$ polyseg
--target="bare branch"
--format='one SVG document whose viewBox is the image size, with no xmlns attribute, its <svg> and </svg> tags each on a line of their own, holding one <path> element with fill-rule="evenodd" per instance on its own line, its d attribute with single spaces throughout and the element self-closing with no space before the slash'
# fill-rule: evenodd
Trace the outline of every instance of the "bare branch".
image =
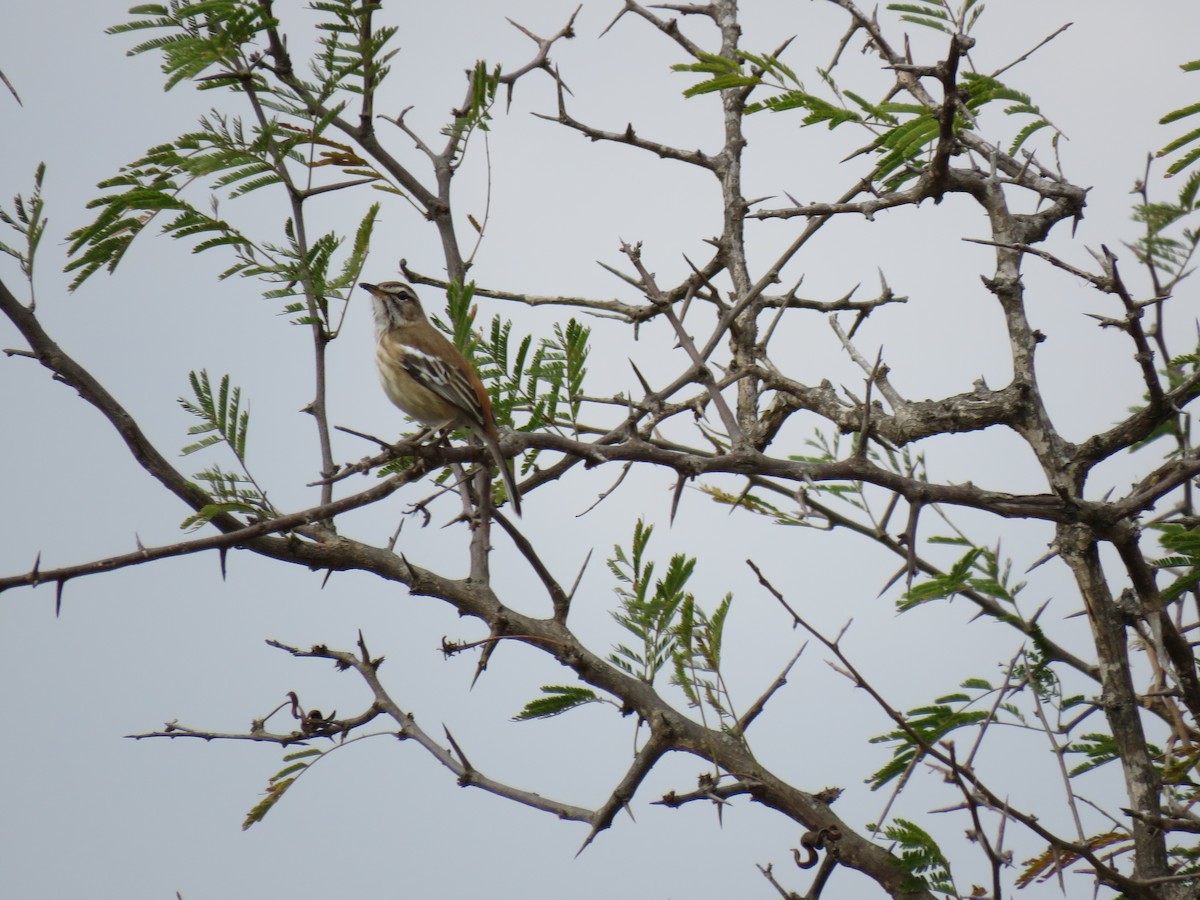
<svg viewBox="0 0 1200 900">
<path fill-rule="evenodd" d="M 417 723 L 413 715 L 402 710 L 391 697 L 378 678 L 378 661 L 363 658 L 359 655 L 318 645 L 306 650 L 273 641 L 267 642 L 300 658 L 312 658 L 334 660 L 340 667 L 355 670 L 373 692 L 376 706 L 399 726 L 396 736 L 401 740 L 410 740 L 419 745 L 445 767 L 456 775 L 460 785 L 475 787 L 509 800 L 550 813 L 560 818 L 575 821 L 592 822 L 595 815 L 592 811 L 547 799 L 538 794 L 518 789 L 485 776 L 467 763 L 461 750 L 448 749 L 432 739 Z"/>
</svg>

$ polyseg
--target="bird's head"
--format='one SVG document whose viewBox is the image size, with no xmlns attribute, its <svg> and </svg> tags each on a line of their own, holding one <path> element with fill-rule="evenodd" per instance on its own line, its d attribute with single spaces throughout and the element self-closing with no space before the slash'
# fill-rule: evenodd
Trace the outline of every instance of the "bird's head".
<svg viewBox="0 0 1200 900">
<path fill-rule="evenodd" d="M 362 283 L 358 285 L 372 296 L 377 336 L 394 328 L 412 325 L 427 319 L 415 291 L 408 283 L 397 281 L 389 281 L 378 284 Z"/>
</svg>

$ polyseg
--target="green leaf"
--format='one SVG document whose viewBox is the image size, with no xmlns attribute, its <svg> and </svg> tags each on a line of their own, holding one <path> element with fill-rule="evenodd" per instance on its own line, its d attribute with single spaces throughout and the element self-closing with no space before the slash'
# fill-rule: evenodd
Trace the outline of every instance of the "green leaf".
<svg viewBox="0 0 1200 900">
<path fill-rule="evenodd" d="M 350 253 L 343 263 L 341 274 L 330 286 L 332 290 L 341 290 L 348 289 L 359 282 L 369 251 L 371 238 L 381 206 L 377 201 L 369 207 L 356 230 Z"/>
<path fill-rule="evenodd" d="M 968 546 L 967 552 L 946 572 L 929 576 L 926 580 L 913 585 L 897 600 L 897 607 L 902 612 L 932 600 L 950 597 L 970 590 L 1011 604 L 1025 586 L 1024 582 L 1011 583 L 1011 561 L 1000 563 L 999 550 L 973 546 L 962 537 L 931 537 L 929 543 Z"/>
<path fill-rule="evenodd" d="M 270 784 L 262 800 L 247 813 L 242 825 L 242 830 L 246 830 L 261 821 L 280 799 L 295 781 L 296 777 L 284 779 Z"/>
<path fill-rule="evenodd" d="M 1031 136 L 1036 132 L 1042 129 L 1050 126 L 1049 122 L 1040 119 L 1036 121 L 1028 124 L 1021 129 L 1011 143 L 1009 149 L 1009 155 L 1015 156 L 1018 151 Z"/>
<path fill-rule="evenodd" d="M 1065 750 L 1069 753 L 1081 754 L 1087 757 L 1086 761 L 1072 768 L 1068 774 L 1073 777 L 1098 768 L 1121 757 L 1115 741 L 1111 736 L 1100 733 L 1089 733 L 1081 736 L 1079 740 L 1073 741 Z"/>
<path fill-rule="evenodd" d="M 100 183 L 100 189 L 120 189 L 91 201 L 87 208 L 100 210 L 93 222 L 68 234 L 70 256 L 74 257 L 65 271 L 79 271 L 71 286 L 72 291 L 99 269 L 115 270 L 134 239 L 165 212 L 175 212 L 176 216 L 161 226 L 161 232 L 180 239 L 214 233 L 218 236 L 201 243 L 198 250 L 227 245 L 240 254 L 253 254 L 252 242 L 219 216 L 214 201 L 211 213 L 200 210 L 182 196 L 184 187 L 200 177 L 231 169 L 244 172 L 255 158 L 249 151 L 239 122 L 230 122 L 216 113 L 201 120 L 201 130 L 183 135 L 175 143 L 155 146 L 116 176 Z"/>
<path fill-rule="evenodd" d="M 292 763 L 269 778 L 267 789 L 263 799 L 248 812 L 242 824 L 242 831 L 261 821 L 266 815 L 282 798 L 285 793 L 312 763 L 301 761 L 321 756 L 323 751 L 315 748 L 309 748 L 302 751 L 290 753 L 284 756 L 284 761 Z"/>
<path fill-rule="evenodd" d="M 877 790 L 904 773 L 922 751 L 922 745 L 933 746 L 948 734 L 959 729 L 975 725 L 989 717 L 987 712 L 976 710 L 957 710 L 947 704 L 935 704 L 910 710 L 905 717 L 909 730 L 900 728 L 871 739 L 871 743 L 894 743 L 892 760 L 876 772 L 867 780 L 873 790 Z"/>
<path fill-rule="evenodd" d="M 746 109 L 748 115 L 765 109 L 775 112 L 783 112 L 795 109 L 805 109 L 809 112 L 802 120 L 803 127 L 827 121 L 830 130 L 847 122 L 862 122 L 862 117 L 850 109 L 832 104 L 827 101 L 801 90 L 788 90 L 766 98 L 756 103 L 747 104 Z"/>
<path fill-rule="evenodd" d="M 256 507 L 251 503 L 229 501 L 225 502 L 208 504 L 204 506 L 197 512 L 183 520 L 180 526 L 182 530 L 194 531 L 201 526 L 208 523 L 213 518 L 219 515 L 230 513 L 252 513 L 256 511 Z"/>
<path fill-rule="evenodd" d="M 188 374 L 195 400 L 179 398 L 180 406 L 201 421 L 188 429 L 188 435 L 205 435 L 202 439 L 183 447 L 182 455 L 189 455 L 222 443 L 232 451 L 242 470 L 242 474 L 225 471 L 215 465 L 193 476 L 207 485 L 206 490 L 215 500 L 183 521 L 181 528 L 193 529 L 210 521 L 216 515 L 235 512 L 264 517 L 274 516 L 275 510 L 248 472 L 246 461 L 246 449 L 250 413 L 242 407 L 240 388 L 231 385 L 228 375 L 223 376 L 215 392 L 206 370 Z"/>
<path fill-rule="evenodd" d="M 1156 155 L 1162 157 L 1188 146 L 1200 139 L 1200 129 L 1195 129 L 1168 143 Z M 1168 177 L 1184 171 L 1200 158 L 1200 147 L 1195 147 L 1170 164 L 1166 173 Z M 1171 124 L 1200 113 L 1200 103 L 1193 103 L 1168 113 L 1159 120 L 1161 124 Z M 1180 66 L 1184 72 L 1200 71 L 1200 60 L 1194 60 Z"/>
<path fill-rule="evenodd" d="M 761 83 L 760 79 L 754 75 L 731 74 L 723 74 L 685 89 L 684 96 L 691 97 L 741 87 L 753 86 Z"/>
<path fill-rule="evenodd" d="M 1167 114 L 1159 119 L 1159 124 L 1170 124 L 1200 112 L 1200 102 L 1186 106 Z"/>
<path fill-rule="evenodd" d="M 468 103 L 456 113 L 455 119 L 440 131 L 452 141 L 454 166 L 460 165 L 468 141 L 475 130 L 488 131 L 492 108 L 497 98 L 501 69 L 499 65 L 490 66 L 480 59 L 469 74 L 470 90 Z"/>
<path fill-rule="evenodd" d="M 588 703 L 600 702 L 599 696 L 593 691 L 587 688 L 558 685 L 542 686 L 541 691 L 545 696 L 532 700 L 514 717 L 514 721 L 525 721 L 552 717 Z"/>
<path fill-rule="evenodd" d="M 165 89 L 169 90 L 181 81 L 194 79 L 210 68 L 218 68 L 217 76 L 200 87 L 235 86 L 248 76 L 234 74 L 239 71 L 246 71 L 244 47 L 270 28 L 277 26 L 278 22 L 267 14 L 267 5 L 233 0 L 208 0 L 204 2 L 188 3 L 172 0 L 169 5 L 150 4 L 136 6 L 129 11 L 131 15 L 144 17 L 110 27 L 106 33 L 121 34 L 161 29 L 169 32 L 147 40 L 128 51 L 130 56 L 152 51 L 162 52 L 162 71 L 167 75 Z"/>
<path fill-rule="evenodd" d="M 322 755 L 323 751 L 317 748 L 309 748 L 287 754 L 282 758 L 286 761 L 309 758 Z"/>
<path fill-rule="evenodd" d="M 0 207 L 0 221 L 20 234 L 23 239 L 23 246 L 18 249 L 0 241 L 0 251 L 13 257 L 18 261 L 21 271 L 32 286 L 36 253 L 48 221 L 44 214 L 44 202 L 42 198 L 42 187 L 46 169 L 45 162 L 40 162 L 35 171 L 33 190 L 28 199 L 19 194 L 14 197 L 12 211 Z"/>
<path fill-rule="evenodd" d="M 744 71 L 742 64 L 739 60 L 701 52 L 698 61 L 671 65 L 672 71 L 706 74 L 713 76 L 684 90 L 684 97 L 690 97 L 733 88 L 752 87 L 761 84 L 761 77 Z"/>
<path fill-rule="evenodd" d="M 181 454 L 188 455 L 215 443 L 223 441 L 228 444 L 240 462 L 244 462 L 249 420 L 249 412 L 241 409 L 241 390 L 235 386 L 231 388 L 229 375 L 222 376 L 218 392 L 214 394 L 207 370 L 188 374 L 195 398 L 195 403 L 179 397 L 179 402 L 185 410 L 203 420 L 202 424 L 189 428 L 189 434 L 217 432 L 199 443 L 184 447 Z"/>
<path fill-rule="evenodd" d="M 696 559 L 678 555 L 673 557 L 663 578 L 654 580 L 655 564 L 645 559 L 645 552 L 654 528 L 639 519 L 635 524 L 630 553 L 617 545 L 607 564 L 619 586 L 615 590 L 621 607 L 611 613 L 618 624 L 635 637 L 640 646 L 634 649 L 619 645 L 610 657 L 610 661 L 623 660 L 629 671 L 648 683 L 652 683 L 663 666 L 670 661 L 684 627 L 684 622 L 680 617 L 681 609 L 690 609 L 691 596 L 684 589 L 694 569 Z"/>
<path fill-rule="evenodd" d="M 910 892 L 929 890 L 948 893 L 954 896 L 960 896 L 954 887 L 949 863 L 937 844 L 930 835 L 910 820 L 898 818 L 883 831 L 887 838 L 898 843 L 901 849 L 898 858 L 899 863 L 910 876 L 909 880 L 900 889 Z"/>
</svg>

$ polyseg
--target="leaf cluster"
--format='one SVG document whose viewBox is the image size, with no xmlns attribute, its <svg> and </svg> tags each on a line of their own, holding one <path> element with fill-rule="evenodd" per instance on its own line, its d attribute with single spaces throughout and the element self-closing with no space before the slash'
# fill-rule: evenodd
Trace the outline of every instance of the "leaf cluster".
<svg viewBox="0 0 1200 900">
<path fill-rule="evenodd" d="M 480 59 L 470 73 L 470 89 L 468 102 L 463 109 L 455 111 L 455 118 L 442 129 L 441 133 L 450 139 L 452 147 L 451 159 L 454 168 L 461 164 L 466 145 L 474 131 L 488 132 L 492 109 L 497 99 L 501 73 L 501 66 L 491 65 Z"/>
<path fill-rule="evenodd" d="M 32 283 L 36 253 L 49 219 L 44 214 L 44 201 L 42 197 L 42 188 L 46 167 L 44 162 L 39 164 L 35 172 L 33 189 L 28 199 L 19 194 L 15 195 L 11 212 L 0 206 L 0 221 L 20 234 L 24 240 L 24 247 L 17 248 L 0 241 L 0 252 L 10 255 L 18 261 L 22 274 Z"/>
<path fill-rule="evenodd" d="M 307 248 L 298 240 L 293 220 L 287 219 L 284 228 L 286 243 L 282 245 L 264 244 L 260 254 L 251 254 L 225 275 L 236 273 L 281 285 L 262 294 L 268 298 L 302 298 L 285 305 L 284 312 L 294 316 L 292 324 L 318 326 L 327 340 L 336 337 L 339 327 L 331 315 L 329 299 L 348 300 L 350 291 L 359 281 L 368 256 L 371 236 L 377 221 L 381 205 L 374 203 L 367 209 L 356 230 L 348 252 L 339 261 L 338 252 L 345 241 L 336 232 L 327 232 L 310 241 Z"/>
<path fill-rule="evenodd" d="M 544 696 L 529 701 L 517 715 L 512 718 L 516 721 L 551 718 L 576 707 L 591 703 L 604 702 L 592 689 L 579 686 L 547 685 L 540 688 Z"/>
<path fill-rule="evenodd" d="M 774 55 L 756 54 L 739 50 L 734 58 L 700 52 L 696 62 L 676 64 L 671 67 L 673 71 L 697 73 L 708 77 L 683 91 L 685 98 L 731 89 L 743 89 L 748 93 L 753 89 L 764 86 L 775 91 L 763 99 L 745 104 L 745 113 L 751 114 L 765 110 L 780 112 L 799 109 L 808 111 L 802 125 L 828 122 L 830 129 L 849 121 L 862 122 L 862 117 L 844 106 L 833 104 L 807 91 L 794 71 Z"/>
<path fill-rule="evenodd" d="M 979 724 L 990 718 L 988 711 L 967 708 L 980 698 L 964 691 L 940 697 L 932 704 L 908 710 L 904 717 L 906 726 L 872 738 L 871 743 L 892 743 L 892 759 L 866 780 L 873 790 L 877 790 L 897 778 L 906 774 L 925 753 L 924 747 L 935 745 L 954 731 Z M 964 683 L 964 689 L 991 691 L 987 682 L 976 679 Z"/>
<path fill-rule="evenodd" d="M 1135 205 L 1133 218 L 1144 226 L 1144 233 L 1129 246 L 1134 250 L 1140 263 L 1165 272 L 1177 283 L 1190 272 L 1189 266 L 1200 243 L 1200 227 L 1183 227 L 1183 222 L 1197 212 L 1200 199 L 1200 169 L 1187 177 L 1173 202 L 1149 201 Z"/>
<path fill-rule="evenodd" d="M 703 711 L 706 707 L 714 711 L 727 729 L 736 717 L 731 705 L 731 698 L 721 676 L 721 657 L 724 629 L 733 596 L 727 593 L 718 604 L 716 610 L 710 615 L 697 605 L 691 593 L 685 596 L 679 608 L 679 618 L 675 630 L 676 644 L 672 658 L 674 669 L 673 683 L 682 689 L 691 707 Z"/>
<path fill-rule="evenodd" d="M 965 0 L 958 11 L 954 10 L 946 0 L 914 0 L 906 3 L 889 3 L 886 9 L 901 13 L 901 20 L 926 27 L 948 35 L 959 33 L 969 34 L 986 8 L 979 0 Z"/>
<path fill-rule="evenodd" d="M 941 110 L 910 103 L 886 102 L 875 108 L 872 124 L 894 124 L 876 138 L 872 148 L 881 155 L 871 178 L 883 182 L 887 190 L 895 190 L 921 173 L 922 167 L 914 164 L 918 157 L 931 152 L 941 135 Z M 1004 115 L 1033 117 L 1015 135 L 1008 148 L 1008 155 L 1016 155 L 1033 134 L 1045 128 L 1052 128 L 1051 147 L 1057 149 L 1061 134 L 1032 101 L 1029 95 L 1004 84 L 994 77 L 972 72 L 964 72 L 958 88 L 959 94 L 952 125 L 954 135 L 976 127 L 978 118 L 989 104 L 1000 102 Z"/>
<path fill-rule="evenodd" d="M 1185 593 L 1194 589 L 1200 581 L 1200 529 L 1177 523 L 1165 523 L 1154 526 L 1159 533 L 1159 543 L 1171 553 L 1154 560 L 1155 567 L 1161 569 L 1178 570 L 1175 579 L 1162 590 L 1161 594 L 1163 602 L 1170 602 L 1177 599 Z"/>
<path fill-rule="evenodd" d="M 763 86 L 771 92 L 766 98 L 745 104 L 745 113 L 803 111 L 802 127 L 826 122 L 830 129 L 852 122 L 875 133 L 870 149 L 880 156 L 870 177 L 893 191 L 922 172 L 916 158 L 931 151 L 941 136 L 941 109 L 887 99 L 875 104 L 854 91 L 839 88 L 828 69 L 817 71 L 836 99 L 830 100 L 807 90 L 794 71 L 775 56 L 740 51 L 732 58 L 702 52 L 694 62 L 672 65 L 674 71 L 695 73 L 708 77 L 684 90 L 687 97 L 727 90 L 750 92 Z M 1010 143 L 1009 155 L 1016 154 L 1034 133 L 1048 127 L 1055 131 L 1050 143 L 1056 148 L 1060 134 L 1026 94 L 1005 85 L 993 77 L 972 72 L 963 72 L 953 124 L 954 134 L 975 126 L 978 115 L 990 103 L 1003 102 L 1005 115 L 1029 115 L 1033 119 L 1022 127 Z M 902 18 L 952 33 L 971 27 L 984 7 L 969 0 L 956 15 L 942 1 L 918 0 L 925 5 L 893 4 L 890 8 L 906 12 Z"/>
<path fill-rule="evenodd" d="M 640 519 L 635 525 L 630 551 L 615 544 L 614 554 L 608 561 L 608 568 L 619 585 L 614 589 L 621 607 L 611 613 L 618 624 L 637 639 L 637 646 L 618 645 L 608 658 L 613 664 L 651 685 L 660 671 L 673 658 L 677 645 L 676 627 L 681 604 L 691 596 L 684 590 L 694 570 L 696 560 L 680 554 L 673 555 L 663 578 L 655 579 L 656 564 L 646 559 L 645 552 L 654 528 Z"/>
<path fill-rule="evenodd" d="M 247 95 L 254 116 L 252 125 L 215 110 L 200 120 L 199 128 L 151 149 L 99 187 L 109 192 L 88 204 L 99 211 L 94 220 L 69 234 L 73 289 L 101 268 L 114 271 L 134 239 L 151 223 L 168 213 L 162 232 L 176 238 L 196 239 L 193 253 L 228 246 L 237 259 L 221 276 L 255 276 L 287 286 L 266 296 L 291 296 L 294 285 L 302 285 L 305 302 L 286 311 L 303 314 L 297 321 L 334 329 L 322 304 L 328 296 L 343 296 L 360 271 L 377 208 L 364 218 L 352 252 L 338 276 L 329 275 L 329 260 L 343 239 L 330 232 L 310 241 L 295 238 L 301 203 L 311 194 L 365 183 L 396 194 L 397 190 L 349 144 L 333 140 L 325 134 L 346 103 L 326 104 L 338 91 L 361 94 L 376 87 L 386 72 L 384 47 L 396 28 L 371 29 L 371 15 L 379 3 L 336 0 L 311 4 L 325 18 L 317 24 L 321 49 L 312 64 L 316 82 L 305 82 L 296 76 L 269 4 L 230 0 L 189 3 L 174 1 L 168 6 L 151 4 L 134 7 L 132 20 L 108 30 L 115 34 L 165 31 L 129 50 L 130 54 L 161 51 L 168 88 L 187 78 L 203 89 L 225 86 Z M 282 241 L 254 240 L 219 215 L 215 192 L 235 200 L 267 186 L 287 190 L 293 214 L 284 224 Z M 330 165 L 357 177 L 355 181 L 312 187 L 313 174 Z M 208 203 L 194 203 L 185 196 L 193 186 L 208 196 Z M 201 75 L 215 65 L 217 74 Z"/>
<path fill-rule="evenodd" d="M 1043 853 L 1024 861 L 1024 867 L 1014 882 L 1017 888 L 1025 888 L 1039 879 L 1045 880 L 1057 874 L 1080 859 L 1079 854 L 1068 851 L 1058 846 L 1050 846 Z M 1089 837 L 1083 843 L 1091 852 L 1116 845 L 1132 845 L 1129 833 L 1119 831 L 1112 831 Z"/>
<path fill-rule="evenodd" d="M 1167 176 L 1175 175 L 1184 171 L 1200 160 L 1200 126 L 1169 142 L 1156 154 L 1161 157 L 1183 150 L 1183 155 L 1172 162 L 1167 169 Z M 1160 124 L 1171 124 L 1200 114 L 1200 103 L 1194 103 L 1168 113 L 1160 119 Z M 1185 72 L 1200 71 L 1200 59 L 1181 64 L 1181 69 Z"/>
<path fill-rule="evenodd" d="M 695 569 L 696 558 L 678 554 L 672 556 L 662 577 L 655 577 L 659 567 L 646 554 L 654 527 L 638 519 L 629 549 L 616 545 L 606 565 L 615 580 L 619 608 L 611 613 L 614 619 L 635 641 L 616 645 L 607 660 L 630 675 L 652 685 L 663 668 L 671 666 L 672 683 L 680 687 L 692 708 L 711 709 L 726 726 L 733 717 L 728 692 L 721 678 L 721 657 L 724 629 L 733 596 L 727 593 L 710 616 L 698 605 L 693 594 L 686 589 Z M 529 702 L 515 718 L 521 720 L 551 717 L 581 705 L 603 700 L 588 688 L 548 685 L 541 688 L 543 696 Z"/>
<path fill-rule="evenodd" d="M 309 748 L 297 752 L 286 754 L 283 758 L 285 762 L 291 763 L 270 777 L 265 795 L 247 814 L 242 825 L 242 830 L 246 830 L 263 820 L 268 812 L 279 802 L 287 791 L 312 763 L 316 761 L 313 757 L 320 757 L 324 751 L 314 748 Z"/>
<path fill-rule="evenodd" d="M 1165 747 L 1147 741 L 1145 748 L 1165 796 L 1173 809 L 1190 811 L 1200 799 L 1200 750 L 1193 743 L 1172 741 Z M 1064 751 L 1082 759 L 1068 771 L 1071 779 L 1093 772 L 1121 759 L 1120 748 L 1112 735 L 1101 732 L 1088 732 L 1071 741 Z M 1192 869 L 1195 848 L 1170 847 L 1169 852 L 1182 867 Z M 1027 861 L 1026 874 L 1031 878 L 1037 875 L 1039 859 Z M 1129 835 L 1123 832 L 1118 835 L 1123 840 L 1129 840 Z"/>
<path fill-rule="evenodd" d="M 242 407 L 240 387 L 231 386 L 229 375 L 223 376 L 215 393 L 206 370 L 189 374 L 194 400 L 180 398 L 179 402 L 186 411 L 202 421 L 188 429 L 188 435 L 204 435 L 203 439 L 182 448 L 182 455 L 188 455 L 218 444 L 225 444 L 233 454 L 242 470 L 240 474 L 212 466 L 193 476 L 205 484 L 214 501 L 186 519 L 180 527 L 197 528 L 219 514 L 236 512 L 257 516 L 269 516 L 276 512 L 249 472 L 246 460 L 246 446 L 249 428 L 249 411 Z"/>
<path fill-rule="evenodd" d="M 198 83 L 201 90 L 233 85 L 250 76 L 244 47 L 280 23 L 270 14 L 270 5 L 246 0 L 201 0 L 197 2 L 171 0 L 170 5 L 146 4 L 131 7 L 130 15 L 142 17 L 108 28 L 108 34 L 123 34 L 162 29 L 169 33 L 143 41 L 127 52 L 131 56 L 151 51 L 162 52 L 162 70 L 167 76 L 166 91 L 185 80 L 198 80 L 200 75 L 211 67 L 219 67 L 221 71 Z"/>
<path fill-rule="evenodd" d="M 399 50 L 387 50 L 386 46 L 399 29 L 393 25 L 373 29 L 372 18 L 382 5 L 374 0 L 320 0 L 310 4 L 310 9 L 328 14 L 327 19 L 319 23 L 321 52 L 314 59 L 312 69 L 318 83 L 308 86 L 318 102 L 325 103 L 339 90 L 361 95 L 370 95 L 386 78 L 389 71 L 388 62 Z"/>
<path fill-rule="evenodd" d="M 949 862 L 932 836 L 909 820 L 898 818 L 884 830 L 885 836 L 899 845 L 900 851 L 897 855 L 898 863 L 910 876 L 900 890 L 909 892 L 928 890 L 943 892 L 955 897 L 960 896 L 954 886 Z"/>
<path fill-rule="evenodd" d="M 967 538 L 959 536 L 935 536 L 928 539 L 930 544 L 967 547 L 966 552 L 945 571 L 929 575 L 926 579 L 910 585 L 897 601 L 898 609 L 903 612 L 933 600 L 948 598 L 969 590 L 1010 604 L 1015 603 L 1017 596 L 1025 586 L 1025 582 L 1012 582 L 1012 560 L 1000 561 L 999 546 L 995 549 L 974 545 Z"/>
<path fill-rule="evenodd" d="M 69 252 L 74 258 L 67 266 L 67 271 L 79 271 L 71 285 L 73 290 L 101 268 L 114 272 L 135 238 L 162 213 L 175 215 L 161 226 L 161 232 L 177 239 L 199 238 L 192 251 L 198 253 L 220 246 L 232 247 L 243 259 L 253 256 L 253 245 L 249 238 L 219 216 L 217 199 L 212 196 L 208 213 L 183 198 L 183 190 L 195 180 L 226 172 L 216 180 L 223 186 L 235 185 L 232 197 L 278 181 L 278 174 L 262 157 L 261 146 L 246 138 L 240 122 L 215 113 L 201 120 L 201 130 L 184 134 L 171 143 L 152 147 L 142 158 L 122 169 L 121 173 L 100 183 L 101 190 L 118 189 L 92 200 L 87 208 L 101 210 L 94 221 L 69 233 Z M 221 275 L 227 277 L 240 269 L 236 268 Z"/>
</svg>

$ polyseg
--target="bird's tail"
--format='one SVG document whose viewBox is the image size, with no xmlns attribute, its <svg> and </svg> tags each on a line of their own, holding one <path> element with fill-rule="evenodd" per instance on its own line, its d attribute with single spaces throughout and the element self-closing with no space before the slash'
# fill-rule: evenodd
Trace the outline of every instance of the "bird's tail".
<svg viewBox="0 0 1200 900">
<path fill-rule="evenodd" d="M 517 515 L 521 516 L 521 505 L 520 494 L 517 488 L 512 466 L 503 454 L 496 437 L 483 431 L 481 435 L 496 464 L 500 471 L 506 490 L 514 511 Z"/>
</svg>

